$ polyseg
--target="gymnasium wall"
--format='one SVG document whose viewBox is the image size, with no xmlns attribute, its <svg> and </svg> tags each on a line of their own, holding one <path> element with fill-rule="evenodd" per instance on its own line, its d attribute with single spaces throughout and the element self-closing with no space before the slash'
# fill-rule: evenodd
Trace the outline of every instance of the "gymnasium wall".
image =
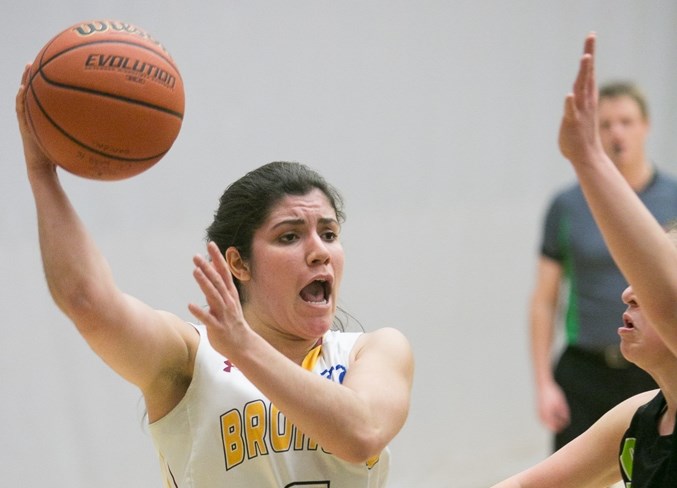
<svg viewBox="0 0 677 488">
<path fill-rule="evenodd" d="M 191 319 L 186 304 L 201 298 L 191 276 L 193 253 L 203 252 L 203 233 L 226 185 L 254 167 L 273 160 L 302 160 L 320 171 L 344 193 L 348 218 L 342 235 L 347 261 L 341 303 L 368 329 L 396 326 L 410 338 L 416 357 L 416 376 L 409 422 L 393 444 L 392 487 L 484 487 L 544 457 L 550 439 L 536 419 L 527 341 L 527 306 L 533 282 L 541 219 L 550 194 L 572 180 L 574 174 L 558 152 L 556 140 L 563 99 L 572 84 L 585 34 L 598 31 L 599 79 L 632 78 L 645 87 L 652 109 L 651 157 L 664 170 L 677 173 L 677 99 L 674 86 L 677 79 L 677 3 L 670 0 L 576 0 L 530 1 L 356 0 L 141 1 L 66 0 L 55 2 L 1 0 L 0 47 L 0 306 L 4 319 L 0 350 L 0 471 L 5 486 L 160 488 L 159 468 L 144 422 L 141 393 L 111 372 L 90 350 L 49 298 L 41 268 L 35 215 L 14 114 L 14 99 L 23 67 L 50 37 L 74 22 L 104 17 L 121 19 L 143 26 L 166 45 L 182 71 L 186 90 L 186 115 L 181 133 L 169 155 L 151 170 L 133 179 L 114 183 L 88 181 L 64 174 L 61 181 L 107 257 L 122 288 L 150 304 Z"/>
</svg>

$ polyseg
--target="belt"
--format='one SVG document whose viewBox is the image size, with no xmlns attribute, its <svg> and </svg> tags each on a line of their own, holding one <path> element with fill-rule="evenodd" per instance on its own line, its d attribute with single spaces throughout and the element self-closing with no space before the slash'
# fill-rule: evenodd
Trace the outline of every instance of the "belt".
<svg viewBox="0 0 677 488">
<path fill-rule="evenodd" d="M 623 356 L 620 350 L 620 346 L 614 344 L 598 350 L 588 349 L 577 346 L 568 346 L 569 350 L 577 355 L 586 357 L 604 365 L 611 369 L 626 369 L 632 364 Z"/>
</svg>

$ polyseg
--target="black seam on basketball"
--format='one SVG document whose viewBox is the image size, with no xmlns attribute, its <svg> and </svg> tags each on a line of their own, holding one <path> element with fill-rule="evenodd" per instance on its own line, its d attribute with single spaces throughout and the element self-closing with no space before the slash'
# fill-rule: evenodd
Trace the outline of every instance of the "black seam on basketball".
<svg viewBox="0 0 677 488">
<path fill-rule="evenodd" d="M 31 73 L 28 82 L 29 85 L 31 85 L 34 78 L 38 76 L 41 72 L 41 68 L 43 64 L 43 61 L 45 54 L 49 48 L 59 36 L 56 36 L 50 40 L 42 49 L 40 53 L 40 59 L 36 61 L 38 61 L 38 67 L 34 66 L 35 62 L 31 66 Z"/>
<path fill-rule="evenodd" d="M 136 105 L 141 106 L 165 113 L 176 117 L 182 120 L 184 115 L 180 112 L 177 112 L 164 107 L 149 103 L 144 101 L 100 91 L 88 88 L 63 84 L 49 79 L 44 72 L 40 71 L 40 74 L 45 82 L 52 86 L 63 89 L 95 95 L 121 101 Z"/>
<path fill-rule="evenodd" d="M 132 41 L 120 40 L 102 40 L 98 41 L 92 41 L 85 44 L 80 44 L 58 52 L 53 55 L 44 62 L 44 54 L 47 50 L 45 48 L 36 72 L 31 77 L 31 82 L 39 73 L 48 84 L 62 88 L 69 89 L 106 97 L 135 104 L 166 113 L 183 120 L 183 113 L 171 110 L 164 107 L 128 97 L 125 97 L 87 88 L 63 84 L 50 79 L 42 69 L 52 61 L 65 53 L 95 44 L 125 44 L 139 47 L 168 62 L 176 72 L 177 78 L 181 79 L 179 71 L 170 59 L 166 58 L 154 50 L 146 46 Z"/>
<path fill-rule="evenodd" d="M 167 150 L 153 156 L 142 158 L 125 158 L 113 154 L 109 154 L 87 145 L 76 139 L 53 120 L 45 110 L 31 85 L 31 91 L 36 104 L 46 119 L 59 131 L 67 138 L 69 139 L 77 145 L 91 152 L 112 160 L 135 163 L 139 163 L 162 157 L 167 153 Z"/>
</svg>

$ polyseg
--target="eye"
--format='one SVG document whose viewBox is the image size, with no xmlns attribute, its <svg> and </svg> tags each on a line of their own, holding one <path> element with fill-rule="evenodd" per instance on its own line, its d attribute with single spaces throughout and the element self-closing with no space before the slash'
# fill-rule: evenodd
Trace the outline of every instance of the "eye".
<svg viewBox="0 0 677 488">
<path fill-rule="evenodd" d="M 338 232 L 337 232 L 333 230 L 327 230 L 320 234 L 325 241 L 330 242 L 337 240 L 339 237 Z"/>
<path fill-rule="evenodd" d="M 295 242 L 299 238 L 297 234 L 290 232 L 282 234 L 279 238 L 278 238 L 280 242 L 285 243 L 290 243 Z"/>
</svg>

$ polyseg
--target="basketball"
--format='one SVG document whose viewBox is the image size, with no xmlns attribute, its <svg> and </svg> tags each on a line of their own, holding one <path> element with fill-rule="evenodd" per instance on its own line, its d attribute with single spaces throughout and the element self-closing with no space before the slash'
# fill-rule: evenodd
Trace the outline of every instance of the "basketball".
<svg viewBox="0 0 677 488">
<path fill-rule="evenodd" d="M 26 97 L 26 115 L 39 145 L 53 162 L 69 172 L 87 178 L 101 180 L 118 180 L 131 177 L 146 170 L 156 163 L 168 152 L 179 133 L 184 116 L 184 87 L 178 68 L 164 46 L 143 29 L 122 21 L 96 20 L 73 25 L 55 36 L 39 52 L 30 69 Z"/>
</svg>

